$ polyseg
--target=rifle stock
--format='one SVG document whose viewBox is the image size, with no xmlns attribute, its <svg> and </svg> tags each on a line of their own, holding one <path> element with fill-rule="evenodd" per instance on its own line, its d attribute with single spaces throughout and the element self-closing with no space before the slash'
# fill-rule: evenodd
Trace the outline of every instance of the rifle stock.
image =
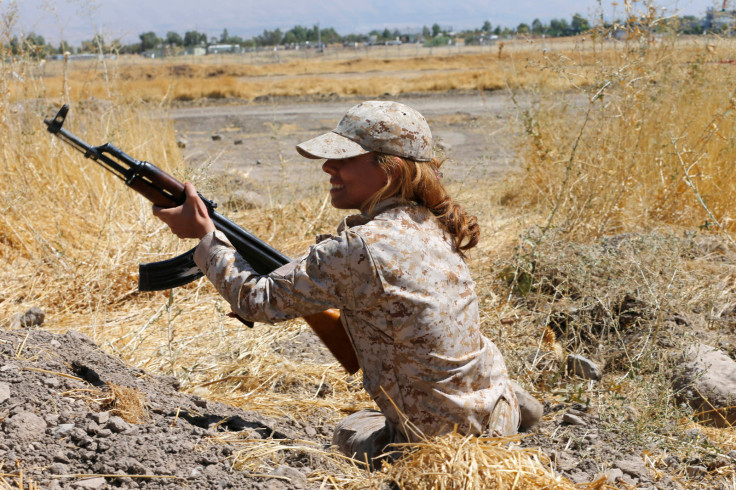
<svg viewBox="0 0 736 490">
<path fill-rule="evenodd" d="M 44 119 L 49 131 L 112 173 L 128 186 L 156 205 L 163 207 L 173 207 L 181 204 L 185 201 L 184 184 L 151 163 L 136 160 L 112 145 L 106 144 L 94 147 L 86 143 L 62 127 L 69 109 L 65 104 L 54 118 Z M 259 274 L 267 274 L 291 260 L 214 210 L 216 204 L 200 195 L 217 229 L 224 233 L 236 249 Z M 146 291 L 169 289 L 189 283 L 203 275 L 193 261 L 194 249 L 175 258 L 139 266 L 139 290 Z M 339 310 L 332 309 L 324 312 L 305 316 L 306 321 L 333 355 L 351 375 L 359 369 L 357 357 L 346 331 L 339 319 Z"/>
</svg>

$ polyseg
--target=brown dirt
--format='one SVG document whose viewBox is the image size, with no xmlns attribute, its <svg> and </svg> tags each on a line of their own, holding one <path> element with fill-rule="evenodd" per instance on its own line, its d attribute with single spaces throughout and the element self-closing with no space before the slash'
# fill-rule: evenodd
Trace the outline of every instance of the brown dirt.
<svg viewBox="0 0 736 490">
<path fill-rule="evenodd" d="M 0 415 L 2 434 L 0 441 L 0 473 L 8 483 L 35 482 L 42 488 L 265 488 L 298 488 L 307 486 L 306 476 L 315 465 L 326 469 L 330 464 L 317 456 L 293 451 L 273 474 L 257 476 L 232 469 L 233 458 L 239 449 L 236 442 L 226 443 L 217 438 L 225 432 L 250 440 L 273 439 L 289 445 L 291 441 L 324 438 L 332 427 L 306 427 L 289 420 L 279 421 L 177 391 L 179 384 L 175 378 L 156 376 L 126 365 L 119 359 L 105 353 L 88 337 L 75 331 L 57 335 L 38 329 L 18 329 L 0 334 Z M 122 389 L 143 397 L 145 410 L 136 421 L 119 394 Z M 110 401 L 114 392 L 122 399 L 117 405 Z"/>
</svg>

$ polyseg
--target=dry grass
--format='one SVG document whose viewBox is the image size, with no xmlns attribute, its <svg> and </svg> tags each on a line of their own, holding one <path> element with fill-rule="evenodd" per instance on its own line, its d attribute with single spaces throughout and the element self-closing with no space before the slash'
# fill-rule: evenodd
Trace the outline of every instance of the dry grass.
<svg viewBox="0 0 736 490">
<path fill-rule="evenodd" d="M 67 94 L 74 99 L 94 98 L 121 100 L 127 103 L 143 100 L 159 104 L 203 99 L 237 99 L 252 100 L 268 96 L 320 96 L 329 95 L 374 97 L 386 94 L 396 95 L 415 92 L 441 92 L 451 90 L 496 90 L 508 88 L 523 88 L 533 90 L 566 90 L 595 85 L 601 66 L 613 66 L 628 55 L 625 45 L 595 42 L 589 38 L 572 38 L 568 40 L 548 41 L 540 40 L 505 42 L 502 49 L 470 54 L 432 55 L 425 50 L 413 56 L 398 58 L 353 57 L 345 60 L 325 58 L 292 60 L 281 63 L 252 63 L 243 58 L 225 59 L 224 63 L 212 65 L 209 58 L 193 63 L 191 57 L 153 62 L 127 57 L 111 60 L 73 62 L 51 61 L 41 66 L 22 66 L 18 74 L 36 80 L 34 89 L 48 96 Z M 727 58 L 727 51 L 706 50 L 698 41 L 683 40 L 677 42 L 677 62 L 700 61 L 717 61 Z M 29 97 L 26 83 L 10 83 L 11 99 L 17 100 Z"/>
<path fill-rule="evenodd" d="M 108 411 L 113 415 L 119 416 L 128 422 L 135 424 L 141 423 L 148 419 L 148 414 L 146 406 L 146 398 L 144 394 L 132 388 L 117 385 L 107 381 L 107 386 L 109 393 L 101 401 L 101 406 L 103 410 Z"/>
<path fill-rule="evenodd" d="M 540 460 L 541 454 L 536 450 L 508 446 L 509 442 L 501 438 L 462 437 L 456 434 L 446 436 L 411 445 L 410 452 L 384 470 L 387 479 L 394 482 L 401 488 L 424 489 L 510 488 L 529 489 L 557 489 L 562 490 L 577 488 L 568 481 L 556 475 L 549 469 L 550 465 L 548 460 Z"/>
<path fill-rule="evenodd" d="M 733 202 L 736 186 L 734 175 L 734 72 L 731 64 L 718 62 L 730 59 L 728 55 L 732 40 L 681 50 L 666 38 L 656 43 L 643 40 L 629 43 L 629 51 L 613 52 L 597 65 L 593 83 L 583 88 L 576 98 L 561 100 L 540 89 L 518 95 L 525 138 L 523 145 L 524 165 L 518 184 L 507 195 L 508 202 L 537 203 L 548 215 L 546 226 L 560 226 L 574 237 L 598 237 L 634 229 L 651 229 L 662 224 L 694 227 L 736 229 Z M 579 72 L 580 64 L 577 60 L 560 57 L 549 60 L 547 67 L 563 79 L 569 79 Z"/>
<path fill-rule="evenodd" d="M 32 479 L 25 476 L 23 469 L 19 468 L 16 470 L 5 470 L 4 465 L 0 467 L 0 489 L 5 490 L 40 490 L 39 484 Z M 4 471 L 11 471 L 11 473 L 4 473 Z"/>
<path fill-rule="evenodd" d="M 229 435 L 218 439 L 241 448 L 234 456 L 233 467 L 256 476 L 271 478 L 276 467 L 286 462 L 285 457 L 289 454 L 299 453 L 312 460 L 312 464 L 321 467 L 310 475 L 310 481 L 329 485 L 336 488 L 355 489 L 380 489 L 391 483 L 399 488 L 436 489 L 497 488 L 540 489 L 608 488 L 602 481 L 583 486 L 576 486 L 551 471 L 549 460 L 536 450 L 521 448 L 514 444 L 516 439 L 464 437 L 456 434 L 446 436 L 406 445 L 403 456 L 391 463 L 385 463 L 379 471 L 369 474 L 354 461 L 329 451 L 310 441 L 291 441 L 287 443 L 271 440 L 250 439 Z"/>
<path fill-rule="evenodd" d="M 389 94 L 395 95 L 414 92 L 439 92 L 451 90 L 496 90 L 508 87 L 525 87 L 542 86 L 556 90 L 567 89 L 591 82 L 589 67 L 605 55 L 586 47 L 584 41 L 580 40 L 558 53 L 559 57 L 577 59 L 583 66 L 574 79 L 564 80 L 550 74 L 544 63 L 546 56 L 535 43 L 520 43 L 516 50 L 509 50 L 504 57 L 494 53 L 466 54 L 450 56 L 431 56 L 423 55 L 399 59 L 356 58 L 345 60 L 320 59 L 307 61 L 298 60 L 275 64 L 192 64 L 174 59 L 156 64 L 142 64 L 129 58 L 65 64 L 61 61 L 48 62 L 43 68 L 24 67 L 22 76 L 39 77 L 36 89 L 51 97 L 66 93 L 74 99 L 96 98 L 122 100 L 129 103 L 140 100 L 161 103 L 196 100 L 204 98 L 219 99 L 233 98 L 251 100 L 266 96 L 310 96 L 331 94 L 345 96 L 360 95 L 368 97 Z M 28 98 L 27 86 L 21 83 L 10 83 L 11 100 Z"/>
<path fill-rule="evenodd" d="M 671 392 L 665 375 L 681 342 L 692 340 L 666 321 L 675 313 L 692 315 L 695 327 L 704 327 L 731 303 L 736 284 L 732 269 L 710 259 L 725 252 L 699 253 L 699 227 L 734 230 L 733 66 L 715 62 L 729 57 L 729 41 L 628 44 L 614 48 L 589 41 L 550 53 L 537 44 L 478 55 L 394 60 L 300 61 L 264 66 L 125 66 L 121 61 L 80 65 L 63 76 L 63 67 L 46 66 L 46 78 L 29 60 L 0 61 L 0 303 L 7 317 L 38 305 L 46 311 L 46 327 L 54 331 L 78 329 L 127 362 L 153 372 L 176 375 L 192 392 L 276 417 L 329 425 L 346 413 L 373 406 L 356 379 L 347 377 L 336 363 L 295 360 L 278 352 L 278 346 L 296 342 L 306 326 L 298 321 L 249 329 L 226 317 L 228 307 L 203 280 L 166 294 L 136 292 L 136 264 L 170 256 L 193 245 L 176 241 L 150 216 L 149 205 L 96 166 L 51 137 L 40 122 L 68 98 L 73 104 L 67 127 L 94 145 L 110 141 L 137 157 L 208 188 L 207 176 L 183 167 L 171 126 L 158 116 L 156 105 L 133 102 L 142 99 L 164 105 L 171 100 L 226 97 L 249 99 L 264 95 L 357 94 L 367 96 L 401 92 L 514 88 L 521 113 L 523 173 L 491 189 L 458 184 L 454 187 L 484 227 L 484 242 L 472 255 L 471 267 L 478 281 L 483 329 L 505 351 L 511 372 L 540 398 L 553 404 L 586 403 L 598 412 L 603 427 L 637 447 L 651 446 L 682 455 L 710 454 L 704 446 L 689 446 L 680 436 L 687 411 L 670 403 Z M 553 473 L 542 452 L 501 441 L 450 436 L 418 443 L 384 472 L 371 474 L 315 443 L 251 440 L 233 435 L 243 447 L 236 466 L 255 475 L 270 471 L 290 451 L 303 451 L 325 466 L 309 478 L 331 488 L 378 488 L 391 480 L 406 488 L 458 488 L 480 482 L 523 488 L 571 488 L 571 484 Z M 341 213 L 323 209 L 323 197 L 313 194 L 283 206 L 227 212 L 228 216 L 289 254 L 302 251 L 316 233 L 332 230 Z M 573 351 L 608 360 L 612 374 L 598 386 L 571 382 L 560 368 L 560 354 Z M 637 300 L 638 321 L 626 331 L 617 308 L 629 294 Z M 733 431 L 698 428 L 724 450 L 734 445 Z M 647 230 L 631 237 L 612 255 L 600 237 Z M 720 481 L 734 481 L 733 467 L 713 469 Z M 651 392 L 668 394 L 654 400 Z M 551 358 L 535 354 L 551 350 Z M 724 331 L 711 329 L 714 339 Z"/>
</svg>

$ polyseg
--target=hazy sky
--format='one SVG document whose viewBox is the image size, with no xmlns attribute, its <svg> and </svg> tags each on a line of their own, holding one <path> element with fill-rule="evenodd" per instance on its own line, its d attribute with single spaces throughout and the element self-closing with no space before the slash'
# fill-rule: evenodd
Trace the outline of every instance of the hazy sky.
<svg viewBox="0 0 736 490">
<path fill-rule="evenodd" d="M 136 42 L 140 33 L 151 31 L 162 37 L 170 30 L 182 34 L 188 30 L 195 30 L 218 36 L 227 27 L 229 34 L 249 38 L 268 29 L 288 30 L 295 25 L 334 27 L 339 34 L 366 33 L 374 29 L 398 29 L 415 28 L 436 23 L 456 29 L 477 28 L 487 19 L 493 25 L 514 27 L 521 22 L 529 23 L 537 17 L 546 23 L 553 18 L 570 19 L 575 12 L 590 18 L 599 18 L 601 4 L 607 19 L 621 17 L 623 0 L 616 7 L 611 0 L 549 0 L 541 1 L 519 0 L 373 0 L 352 2 L 348 0 L 103 0 L 0 0 L 0 11 L 6 13 L 14 6 L 18 8 L 17 30 L 24 33 L 33 32 L 40 34 L 50 43 L 57 44 L 62 37 L 73 45 L 78 45 L 81 40 L 91 39 L 95 32 L 101 32 L 105 38 L 120 38 L 126 43 Z M 666 12 L 703 16 L 707 7 L 721 7 L 722 0 L 660 0 L 656 5 L 666 8 Z M 736 4 L 736 0 L 726 0 L 730 4 Z"/>
</svg>

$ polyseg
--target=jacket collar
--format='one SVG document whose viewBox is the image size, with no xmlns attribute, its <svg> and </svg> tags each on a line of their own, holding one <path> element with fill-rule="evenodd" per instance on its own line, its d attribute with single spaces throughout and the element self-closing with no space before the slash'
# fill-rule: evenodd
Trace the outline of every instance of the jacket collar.
<svg viewBox="0 0 736 490">
<path fill-rule="evenodd" d="M 401 206 L 411 204 L 404 200 L 396 197 L 392 197 L 379 202 L 374 207 L 372 213 L 368 214 L 363 213 L 347 216 L 341 223 L 338 228 L 338 233 L 344 231 L 345 229 L 366 224 L 372 220 L 378 215 L 389 210 Z"/>
</svg>

